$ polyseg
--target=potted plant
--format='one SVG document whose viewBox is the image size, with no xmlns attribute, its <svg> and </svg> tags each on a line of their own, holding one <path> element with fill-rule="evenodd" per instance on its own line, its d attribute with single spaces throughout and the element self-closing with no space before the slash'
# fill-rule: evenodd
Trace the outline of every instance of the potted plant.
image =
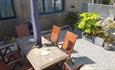
<svg viewBox="0 0 115 70">
<path fill-rule="evenodd" d="M 99 27 L 98 25 L 95 31 L 94 38 L 94 42 L 93 43 L 97 45 L 102 46 L 104 45 L 104 39 L 105 33 L 104 33 L 102 28 L 99 24 Z"/>
<path fill-rule="evenodd" d="M 100 18 L 99 15 L 98 15 L 95 13 L 84 13 L 80 14 L 81 19 L 80 20 L 80 21 L 75 24 L 75 27 L 78 28 L 84 32 L 82 34 L 84 35 L 82 36 L 89 40 L 91 40 L 93 36 L 95 33 L 97 26 L 97 22 L 98 22 Z"/>
<path fill-rule="evenodd" d="M 101 25 L 102 26 L 104 33 L 105 31 L 106 36 L 110 36 L 113 32 L 115 29 L 115 21 L 113 19 L 109 18 L 106 19 L 106 21 L 105 19 Z"/>
<path fill-rule="evenodd" d="M 68 11 L 66 15 L 66 18 L 65 19 L 67 24 L 71 27 L 72 27 L 73 30 L 74 28 L 74 26 L 73 26 L 77 21 L 79 17 L 78 14 L 78 12 L 70 11 Z"/>
<path fill-rule="evenodd" d="M 113 50 L 113 45 L 112 44 L 114 40 L 111 36 L 106 36 L 105 40 L 104 49 L 109 50 L 107 51 Z"/>
<path fill-rule="evenodd" d="M 67 12 L 65 19 L 65 21 L 69 26 L 73 31 L 74 29 L 74 24 L 78 21 L 79 17 L 79 13 L 74 11 L 74 5 L 71 6 L 71 7 L 73 10 Z"/>
<path fill-rule="evenodd" d="M 104 44 L 107 44 L 108 45 L 106 42 L 107 42 L 108 40 L 107 40 L 109 38 L 108 36 L 111 36 L 112 32 L 115 29 L 115 22 L 113 21 L 114 20 L 108 17 L 106 20 L 102 20 L 97 23 L 98 24 L 96 28 L 94 35 L 96 37 L 94 38 L 94 43 L 100 46 L 104 46 Z M 105 43 L 104 42 L 105 41 Z M 110 44 L 109 45 L 110 45 Z"/>
<path fill-rule="evenodd" d="M 102 22 L 101 26 L 103 29 L 104 34 L 105 32 L 104 40 L 105 38 L 104 47 L 106 50 L 112 50 L 113 49 L 113 45 L 114 39 L 112 36 L 113 31 L 115 28 L 115 21 L 113 19 L 109 18 L 108 18 Z"/>
</svg>

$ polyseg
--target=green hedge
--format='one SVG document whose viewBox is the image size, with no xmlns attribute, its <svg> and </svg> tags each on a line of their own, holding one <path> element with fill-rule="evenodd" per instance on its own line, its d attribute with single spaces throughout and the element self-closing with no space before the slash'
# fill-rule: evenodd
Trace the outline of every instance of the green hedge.
<svg viewBox="0 0 115 70">
<path fill-rule="evenodd" d="M 111 1 L 112 0 L 102 0 L 102 4 L 106 4 L 109 5 Z"/>
</svg>

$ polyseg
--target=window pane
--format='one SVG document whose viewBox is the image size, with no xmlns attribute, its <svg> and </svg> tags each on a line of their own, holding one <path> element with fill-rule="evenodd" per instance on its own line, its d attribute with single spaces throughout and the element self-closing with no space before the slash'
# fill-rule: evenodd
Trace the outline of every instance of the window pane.
<svg viewBox="0 0 115 70">
<path fill-rule="evenodd" d="M 45 12 L 54 12 L 54 0 L 45 0 Z"/>
<path fill-rule="evenodd" d="M 62 0 L 55 0 L 56 6 L 55 5 L 55 10 L 58 11 L 62 10 Z"/>
<path fill-rule="evenodd" d="M 1 18 L 5 18 L 12 17 L 16 14 L 14 14 L 13 6 L 11 0 L 0 0 L 0 14 Z"/>
<path fill-rule="evenodd" d="M 63 2 L 62 4 L 63 0 L 38 0 L 38 7 L 39 13 L 45 14 L 46 13 L 51 13 L 61 11 L 63 10 Z"/>
<path fill-rule="evenodd" d="M 43 11 L 43 0 L 38 0 L 38 7 L 39 13 L 42 13 Z"/>
</svg>

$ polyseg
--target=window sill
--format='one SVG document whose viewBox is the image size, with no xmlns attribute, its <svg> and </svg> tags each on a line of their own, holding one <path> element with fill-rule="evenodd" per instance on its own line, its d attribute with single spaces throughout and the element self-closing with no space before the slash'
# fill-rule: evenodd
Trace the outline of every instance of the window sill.
<svg viewBox="0 0 115 70">
<path fill-rule="evenodd" d="M 49 15 L 54 14 L 63 13 L 65 11 L 58 11 L 56 12 L 50 12 L 44 13 L 40 13 L 40 15 Z"/>
<path fill-rule="evenodd" d="M 11 20 L 17 18 L 15 17 L 10 17 L 6 18 L 0 18 L 0 20 Z"/>
</svg>

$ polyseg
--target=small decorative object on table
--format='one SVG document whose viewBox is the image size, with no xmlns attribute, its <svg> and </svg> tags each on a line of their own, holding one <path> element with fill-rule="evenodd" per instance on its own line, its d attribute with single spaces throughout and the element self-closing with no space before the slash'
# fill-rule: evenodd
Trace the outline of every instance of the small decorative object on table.
<svg viewBox="0 0 115 70">
<path fill-rule="evenodd" d="M 47 46 L 43 45 L 42 44 L 41 53 L 39 54 L 44 55 L 49 55 L 50 53 L 49 48 Z"/>
</svg>

